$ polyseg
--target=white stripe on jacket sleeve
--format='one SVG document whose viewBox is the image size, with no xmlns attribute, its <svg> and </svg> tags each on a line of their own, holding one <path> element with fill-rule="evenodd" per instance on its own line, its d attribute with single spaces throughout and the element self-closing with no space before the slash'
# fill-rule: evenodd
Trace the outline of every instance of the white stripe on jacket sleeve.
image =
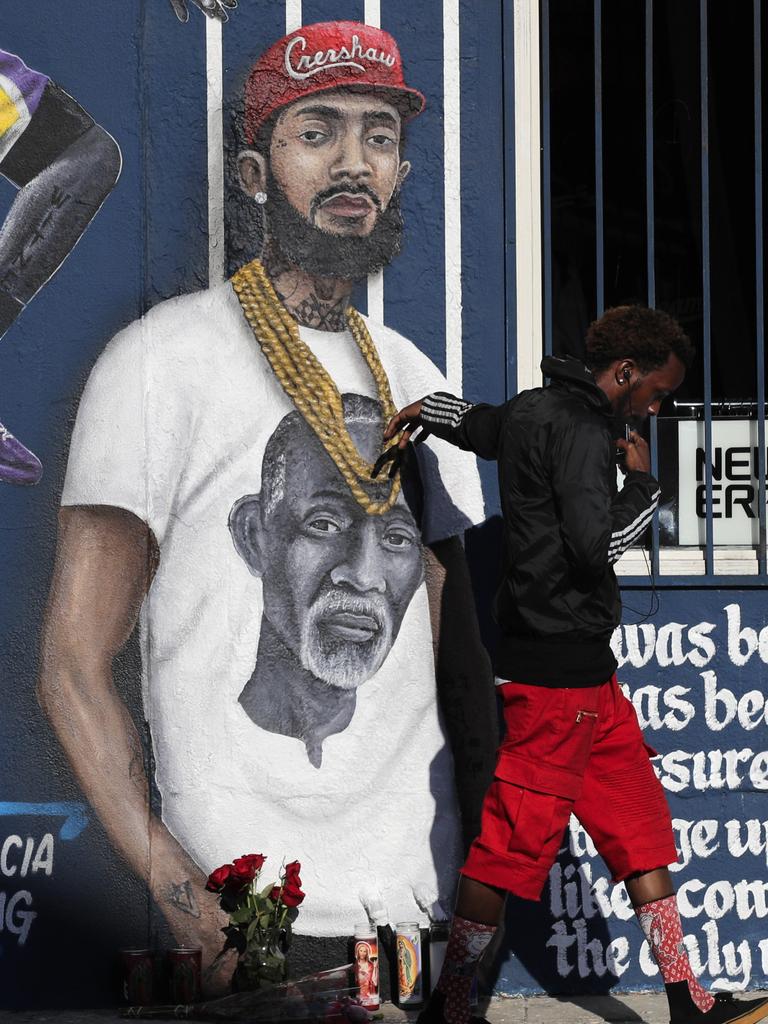
<svg viewBox="0 0 768 1024">
<path fill-rule="evenodd" d="M 657 490 L 652 497 L 651 505 L 642 511 L 630 524 L 619 531 L 613 531 L 609 545 L 608 558 L 609 564 L 616 562 L 641 535 L 650 523 L 660 497 L 660 490 Z"/>
<path fill-rule="evenodd" d="M 422 403 L 421 418 L 423 423 L 427 425 L 431 423 L 447 425 L 455 429 L 459 427 L 464 416 L 468 410 L 472 408 L 472 404 L 447 393 L 437 392 L 427 396 Z"/>
</svg>

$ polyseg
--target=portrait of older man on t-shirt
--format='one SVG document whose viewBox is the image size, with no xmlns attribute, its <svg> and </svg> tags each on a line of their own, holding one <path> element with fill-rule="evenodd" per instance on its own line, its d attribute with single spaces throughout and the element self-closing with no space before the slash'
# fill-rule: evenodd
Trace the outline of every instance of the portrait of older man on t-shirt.
<svg viewBox="0 0 768 1024">
<path fill-rule="evenodd" d="M 229 516 L 230 531 L 239 554 L 252 573 L 263 580 L 264 604 L 256 665 L 238 700 L 253 721 L 264 729 L 303 740 L 311 764 L 321 768 L 323 739 L 347 728 L 355 711 L 358 688 L 380 669 L 397 638 L 407 607 L 425 576 L 420 529 L 402 493 L 390 510 L 369 516 L 353 498 L 336 466 L 298 412 L 286 416 L 268 442 L 263 457 L 261 494 L 241 497 Z M 361 395 L 344 395 L 345 422 L 359 450 L 374 461 L 378 453 L 383 423 L 379 404 Z"/>
</svg>

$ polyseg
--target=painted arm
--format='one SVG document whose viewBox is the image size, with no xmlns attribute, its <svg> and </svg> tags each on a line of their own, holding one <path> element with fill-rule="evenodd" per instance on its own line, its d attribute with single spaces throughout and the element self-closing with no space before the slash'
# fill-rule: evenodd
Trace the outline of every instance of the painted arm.
<svg viewBox="0 0 768 1024">
<path fill-rule="evenodd" d="M 459 538 L 452 538 L 435 544 L 427 549 L 426 574 L 435 657 L 438 699 L 454 757 L 457 791 L 461 813 L 465 849 L 479 833 L 482 800 L 493 776 L 496 749 L 499 741 L 496 701 L 489 657 L 482 643 L 473 597 L 472 586 L 463 546 Z"/>
<path fill-rule="evenodd" d="M 20 189 L 0 230 L 0 338 L 35 294 L 48 281 L 71 251 L 117 181 L 121 165 L 120 151 L 115 141 L 67 93 L 48 82 L 39 105 L 25 131 L 0 163 L 0 173 Z"/>
<path fill-rule="evenodd" d="M 206 878 L 151 810 L 142 742 L 128 709 L 114 687 L 111 662 L 130 636 L 157 563 L 155 540 L 146 525 L 127 511 L 109 507 L 61 509 L 57 555 L 43 633 L 38 698 L 61 743 L 79 783 L 120 853 L 140 878 L 144 879 L 179 943 L 202 946 L 208 993 L 223 991 L 227 984 L 225 962 L 211 970 L 211 962 L 224 943 L 219 929 L 227 923 L 204 888 Z"/>
</svg>

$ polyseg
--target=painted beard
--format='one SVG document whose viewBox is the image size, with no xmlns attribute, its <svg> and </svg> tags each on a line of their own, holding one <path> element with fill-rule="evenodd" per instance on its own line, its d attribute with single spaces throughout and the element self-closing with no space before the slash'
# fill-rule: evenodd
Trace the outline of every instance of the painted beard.
<svg viewBox="0 0 768 1024">
<path fill-rule="evenodd" d="M 394 639 L 390 611 L 380 596 L 361 597 L 332 586 L 320 592 L 310 607 L 302 628 L 299 657 L 302 665 L 316 677 L 331 686 L 347 690 L 355 689 L 374 675 L 386 659 Z"/>
<path fill-rule="evenodd" d="M 394 192 L 386 209 L 379 212 L 373 229 L 367 237 L 343 236 L 320 230 L 294 208 L 270 173 L 268 184 L 269 203 L 267 216 L 269 237 L 286 261 L 313 276 L 353 281 L 361 280 L 388 265 L 401 250 L 403 223 L 398 190 Z"/>
</svg>

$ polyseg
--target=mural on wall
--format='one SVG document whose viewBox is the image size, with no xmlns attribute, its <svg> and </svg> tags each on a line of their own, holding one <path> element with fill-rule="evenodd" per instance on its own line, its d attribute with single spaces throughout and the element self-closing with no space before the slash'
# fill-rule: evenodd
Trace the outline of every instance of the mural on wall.
<svg viewBox="0 0 768 1024">
<path fill-rule="evenodd" d="M 189 0 L 192 4 L 204 13 L 208 17 L 225 23 L 228 19 L 228 11 L 238 7 L 238 0 Z M 171 6 L 179 21 L 185 23 L 189 20 L 189 13 L 187 0 L 170 0 Z"/>
<path fill-rule="evenodd" d="M 49 578 L 49 527 L 57 501 L 55 472 L 46 472 L 42 494 L 6 487 L 0 573 L 3 594 L 0 664 L 8 711 L 0 724 L 4 789 L 0 806 L 0 1000 L 17 1004 L 110 1002 L 113 951 L 121 945 L 172 944 L 109 841 L 150 889 L 180 942 L 204 945 L 208 960 L 222 945 L 214 897 L 202 891 L 205 870 L 251 849 L 264 849 L 275 871 L 284 853 L 304 859 L 305 899 L 299 919 L 313 935 L 348 932 L 362 913 L 410 918 L 451 888 L 458 836 L 452 770 L 435 705 L 433 641 L 454 635 L 470 697 L 480 700 L 474 633 L 445 595 L 439 629 L 439 574 L 457 535 L 483 515 L 473 469 L 436 443 L 390 509 L 367 512 L 352 491 L 360 486 L 371 505 L 388 500 L 390 490 L 360 483 L 345 443 L 331 455 L 286 390 L 281 357 L 264 352 L 230 286 L 213 283 L 209 291 L 164 303 L 116 337 L 99 361 L 82 402 L 61 518 L 60 549 L 44 640 L 40 697 L 77 779 L 72 781 L 34 700 L 39 610 Z M 381 14 L 405 47 L 405 73 L 428 97 L 427 113 L 414 119 L 393 92 L 330 89 L 301 97 L 321 125 L 282 121 L 292 138 L 259 129 L 233 147 L 226 202 L 232 271 L 259 255 L 275 294 L 266 296 L 270 320 L 300 309 L 299 335 L 337 386 L 345 428 L 366 463 L 374 454 L 372 415 L 387 403 L 344 319 L 343 289 L 279 266 L 314 257 L 361 274 L 387 260 L 385 318 L 411 340 L 367 318 L 366 325 L 396 405 L 443 385 L 416 345 L 443 366 L 447 259 L 459 260 L 466 391 L 501 401 L 515 346 L 505 351 L 503 169 L 501 4 L 461 5 L 461 114 L 441 100 L 444 57 L 443 4 L 386 0 Z M 23 8 L 5 13 L 9 51 L 57 54 L 56 67 L 32 56 L 116 132 L 127 158 L 122 180 L 70 267 L 67 294 L 49 321 L 72 358 L 47 360 L 29 397 L 30 422 L 46 424 L 51 469 L 69 434 L 66 405 L 111 333 L 138 316 L 149 300 L 192 289 L 207 273 L 204 27 L 232 9 L 188 0 L 188 27 L 178 28 L 182 3 L 83 9 L 79 24 L 53 0 L 38 0 L 45 17 L 31 21 Z M 768 983 L 764 711 L 768 638 L 763 593 L 703 590 L 661 593 L 661 612 L 633 627 L 631 606 L 616 640 L 621 680 L 633 699 L 670 799 L 681 859 L 675 877 L 694 967 L 739 987 Z M 614 887 L 583 830 L 573 824 L 541 905 L 512 905 L 498 990 L 617 991 L 661 984 L 621 887 Z M 393 117 L 404 153 L 387 172 L 392 194 L 364 168 L 330 204 L 312 201 L 339 184 L 337 166 L 318 172 L 316 153 L 344 146 L 332 102 L 347 97 Z M 293 78 L 278 60 L 268 71 L 285 113 L 298 108 L 280 68 L 299 89 L 337 73 L 337 57 L 385 73 L 391 42 L 357 25 L 345 41 L 295 31 Z M 282 34 L 286 4 L 240 4 L 223 36 L 228 97 L 263 45 Z M 443 139 L 461 123 L 461 245 L 443 215 Z M 139 614 L 145 713 L 152 731 L 154 757 L 143 745 L 137 644 L 122 648 Z M 62 290 L 62 277 L 10 336 L 28 335 Z M 493 535 L 492 522 L 470 541 L 476 575 L 492 591 L 492 559 L 477 560 L 478 536 Z M 470 721 L 467 738 L 492 756 L 494 742 Z M 38 216 L 44 233 L 59 219 L 59 203 L 50 200 Z M 460 696 L 438 672 L 438 689 L 462 718 Z M 302 638 L 314 631 L 321 663 L 302 657 Z M 337 17 L 335 0 L 314 1 L 311 16 Z M 26 381 L 35 353 L 27 344 L 16 368 Z M 32 144 L 40 103 L 16 141 Z M 371 146 L 387 151 L 390 132 L 376 124 Z M 388 210 L 392 215 L 368 247 L 360 241 Z M 141 80 L 133 41 L 146 26 Z M 625 596 L 645 614 L 646 597 Z M 343 11 L 362 18 L 363 0 Z M 0 375 L 14 361 L 6 345 Z"/>
<path fill-rule="evenodd" d="M 0 173 L 19 190 L 0 229 L 0 339 L 26 306 L 64 261 L 116 183 L 120 170 L 120 152 L 114 140 L 76 101 L 42 73 L 30 69 L 15 55 L 0 49 Z M 34 484 L 39 481 L 43 468 L 36 456 L 0 422 L 0 481 L 20 485 Z"/>
<path fill-rule="evenodd" d="M 31 889 L 38 875 L 50 878 L 54 872 L 58 840 L 69 841 L 78 838 L 87 827 L 89 818 L 86 806 L 80 803 L 34 804 L 0 802 L 0 916 L 0 937 L 5 933 L 19 947 L 25 946 L 38 913 L 34 908 L 34 897 Z M 52 830 L 23 835 L 3 830 L 1 818 L 23 819 L 63 819 L 55 836 Z"/>
<path fill-rule="evenodd" d="M 411 167 L 403 155 L 403 126 L 421 111 L 425 98 L 406 84 L 396 40 L 377 28 L 348 21 L 304 26 L 276 43 L 252 67 L 245 89 L 245 146 L 238 158 L 242 189 L 261 213 L 261 253 L 227 282 L 160 304 L 113 339 L 97 362 L 81 399 L 64 486 L 58 554 L 43 645 L 40 698 L 75 772 L 113 842 L 150 889 L 179 941 L 202 945 L 207 964 L 221 948 L 221 919 L 204 887 L 207 872 L 256 846 L 278 865 L 287 849 L 300 860 L 306 897 L 297 927 L 308 935 L 348 935 L 366 913 L 392 921 L 422 919 L 437 902 L 449 907 L 462 844 L 452 762 L 438 710 L 437 688 L 443 688 L 473 750 L 475 775 L 491 760 L 495 738 L 491 687 L 471 605 L 460 536 L 485 514 L 475 459 L 445 446 L 422 445 L 404 479 L 370 480 L 386 417 L 406 402 L 447 385 L 443 376 L 410 340 L 350 309 L 353 284 L 386 265 L 400 250 L 404 222 L 398 197 Z M 130 633 L 140 609 L 145 712 L 151 731 L 161 817 L 152 816 L 140 736 L 111 680 L 110 661 Z M 461 655 L 435 668 L 435 655 L 447 634 Z"/>
</svg>

